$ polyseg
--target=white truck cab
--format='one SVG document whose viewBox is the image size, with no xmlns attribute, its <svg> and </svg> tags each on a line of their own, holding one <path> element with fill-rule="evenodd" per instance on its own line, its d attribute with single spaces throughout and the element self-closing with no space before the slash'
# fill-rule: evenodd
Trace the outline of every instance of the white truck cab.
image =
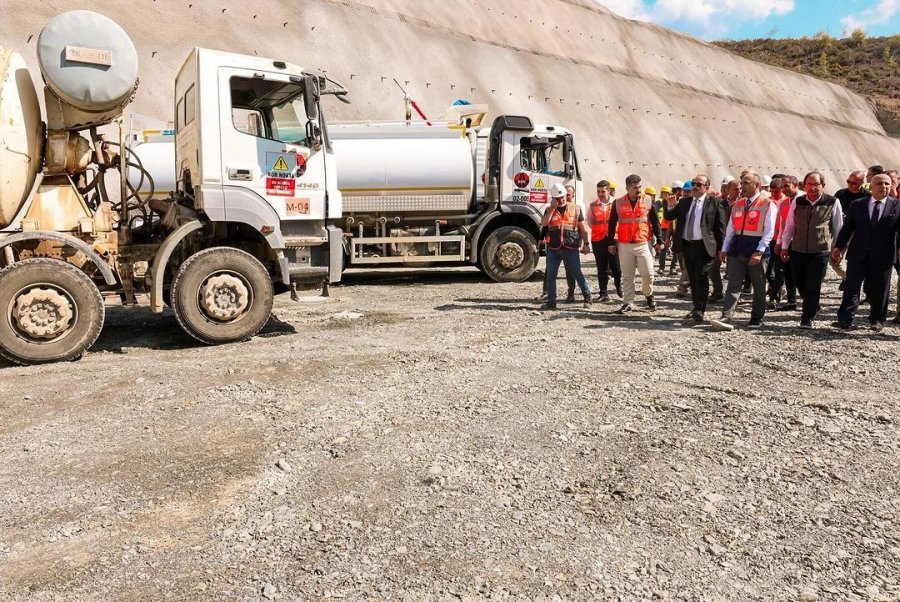
<svg viewBox="0 0 900 602">
<path fill-rule="evenodd" d="M 342 214 L 341 194 L 336 185 L 337 169 L 318 106 L 320 92 L 326 87 L 323 77 L 304 71 L 301 67 L 280 61 L 197 48 L 192 51 L 178 73 L 175 84 L 176 176 L 177 191 L 194 199 L 194 208 L 214 223 L 241 225 L 262 235 L 277 258 L 283 282 L 340 280 L 342 252 L 337 252 L 337 263 L 330 265 L 334 243 L 340 249 L 342 235 L 332 225 Z"/>
</svg>

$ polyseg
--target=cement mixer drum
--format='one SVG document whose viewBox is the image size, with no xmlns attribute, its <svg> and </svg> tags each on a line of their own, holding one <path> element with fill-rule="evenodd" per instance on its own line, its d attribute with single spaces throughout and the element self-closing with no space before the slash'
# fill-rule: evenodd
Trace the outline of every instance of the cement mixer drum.
<svg viewBox="0 0 900 602">
<path fill-rule="evenodd" d="M 62 13 L 51 19 L 40 33 L 37 51 L 42 76 L 50 90 L 65 103 L 81 111 L 92 113 L 100 113 L 124 107 L 130 100 L 136 88 L 138 76 L 138 60 L 136 48 L 127 33 L 115 22 L 99 13 L 83 10 L 77 10 Z"/>
<path fill-rule="evenodd" d="M 30 192 L 41 166 L 43 131 L 39 103 L 35 87 L 24 60 L 20 55 L 5 47 L 0 47 L 0 228 L 8 226 Z"/>
</svg>

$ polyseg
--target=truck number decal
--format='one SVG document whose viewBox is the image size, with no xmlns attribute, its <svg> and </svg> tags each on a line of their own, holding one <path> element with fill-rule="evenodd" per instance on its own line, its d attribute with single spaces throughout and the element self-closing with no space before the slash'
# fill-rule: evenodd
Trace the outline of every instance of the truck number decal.
<svg viewBox="0 0 900 602">
<path fill-rule="evenodd" d="M 285 204 L 287 216 L 293 216 L 308 215 L 310 212 L 310 198 L 298 198 L 296 199 L 286 200 Z"/>
</svg>

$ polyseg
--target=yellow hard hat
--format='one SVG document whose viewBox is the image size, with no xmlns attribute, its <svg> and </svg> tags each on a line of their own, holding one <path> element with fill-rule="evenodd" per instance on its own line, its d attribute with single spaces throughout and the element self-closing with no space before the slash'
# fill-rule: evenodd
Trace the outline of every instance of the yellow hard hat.
<svg viewBox="0 0 900 602">
<path fill-rule="evenodd" d="M 660 190 L 661 193 L 665 194 L 672 193 L 672 189 L 668 186 L 663 186 Z"/>
<path fill-rule="evenodd" d="M 656 189 L 651 186 L 649 186 L 644 189 L 644 193 L 650 195 L 656 195 L 657 193 Z"/>
<path fill-rule="evenodd" d="M 615 182 L 612 180 L 608 180 L 608 186 L 611 190 L 615 190 L 617 188 Z"/>
</svg>

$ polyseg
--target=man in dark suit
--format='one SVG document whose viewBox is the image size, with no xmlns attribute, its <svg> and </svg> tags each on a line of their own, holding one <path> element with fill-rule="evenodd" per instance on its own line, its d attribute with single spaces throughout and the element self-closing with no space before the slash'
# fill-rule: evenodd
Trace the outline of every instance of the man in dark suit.
<svg viewBox="0 0 900 602">
<path fill-rule="evenodd" d="M 675 236 L 681 238 L 681 248 L 684 255 L 686 269 L 689 276 L 693 308 L 687 318 L 698 324 L 703 323 L 709 296 L 709 276 L 714 264 L 714 260 L 722 247 L 726 228 L 726 216 L 721 204 L 708 194 L 709 186 L 709 178 L 703 174 L 698 174 L 691 182 L 691 196 L 668 202 L 664 210 L 664 216 L 667 220 L 676 221 Z"/>
<path fill-rule="evenodd" d="M 871 183 L 872 196 L 852 202 L 831 254 L 832 262 L 839 262 L 848 246 L 847 259 L 848 263 L 846 284 L 841 305 L 838 311 L 838 320 L 832 324 L 835 328 L 850 329 L 859 304 L 860 289 L 865 281 L 865 291 L 870 304 L 869 321 L 872 329 L 879 333 L 883 329 L 887 314 L 892 268 L 897 260 L 898 240 L 900 236 L 900 200 L 890 195 L 891 189 L 891 177 L 885 174 L 873 176 Z"/>
</svg>

